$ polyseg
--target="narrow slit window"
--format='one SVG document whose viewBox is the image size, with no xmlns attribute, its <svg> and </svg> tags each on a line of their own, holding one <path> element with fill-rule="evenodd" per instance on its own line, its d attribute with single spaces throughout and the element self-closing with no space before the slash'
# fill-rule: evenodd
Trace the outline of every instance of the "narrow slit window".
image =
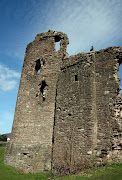
<svg viewBox="0 0 122 180">
<path fill-rule="evenodd" d="M 75 81 L 78 81 L 78 75 L 75 75 Z"/>
</svg>

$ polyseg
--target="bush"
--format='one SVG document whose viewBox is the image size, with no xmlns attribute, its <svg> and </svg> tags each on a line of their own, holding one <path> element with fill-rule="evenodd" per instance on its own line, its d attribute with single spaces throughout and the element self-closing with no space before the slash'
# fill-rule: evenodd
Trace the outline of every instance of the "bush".
<svg viewBox="0 0 122 180">
<path fill-rule="evenodd" d="M 7 141 L 7 139 L 6 135 L 0 135 L 0 141 Z"/>
</svg>

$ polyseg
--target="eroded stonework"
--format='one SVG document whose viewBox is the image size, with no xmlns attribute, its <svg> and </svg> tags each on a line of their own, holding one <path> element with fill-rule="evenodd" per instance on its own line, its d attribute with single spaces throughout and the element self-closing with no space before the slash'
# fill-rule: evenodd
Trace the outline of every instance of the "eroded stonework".
<svg viewBox="0 0 122 180">
<path fill-rule="evenodd" d="M 67 174 L 77 172 L 85 168 L 91 167 L 94 165 L 101 165 L 104 161 L 117 162 L 122 160 L 122 151 L 121 153 L 122 143 L 121 135 L 122 129 L 121 125 L 122 119 L 122 98 L 120 92 L 119 66 L 122 62 L 122 50 L 120 46 L 112 47 L 98 51 L 92 51 L 89 53 L 81 53 L 69 57 L 66 51 L 67 46 L 69 42 L 66 34 L 60 32 L 50 31 L 50 32 L 38 34 L 33 42 L 27 46 L 18 95 L 11 138 L 10 142 L 7 147 L 5 159 L 5 163 L 21 169 L 25 172 L 38 172 L 46 170 L 52 170 L 53 173 Z M 55 51 L 55 43 L 60 41 L 60 51 Z"/>
</svg>

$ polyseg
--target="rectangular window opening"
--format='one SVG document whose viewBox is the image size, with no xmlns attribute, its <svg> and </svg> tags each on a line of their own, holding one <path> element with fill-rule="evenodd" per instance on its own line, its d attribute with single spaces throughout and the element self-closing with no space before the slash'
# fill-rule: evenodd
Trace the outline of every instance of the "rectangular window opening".
<svg viewBox="0 0 122 180">
<path fill-rule="evenodd" d="M 78 81 L 78 75 L 75 75 L 75 81 Z"/>
</svg>

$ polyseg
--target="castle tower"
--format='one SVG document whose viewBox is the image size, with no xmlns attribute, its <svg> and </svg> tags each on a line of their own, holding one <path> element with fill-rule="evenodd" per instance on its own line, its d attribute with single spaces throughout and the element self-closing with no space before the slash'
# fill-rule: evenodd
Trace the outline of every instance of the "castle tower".
<svg viewBox="0 0 122 180">
<path fill-rule="evenodd" d="M 5 158 L 5 163 L 21 169 L 25 172 L 38 172 L 46 170 L 50 170 L 54 173 L 66 174 L 78 172 L 83 169 L 103 164 L 105 161 L 114 162 L 118 162 L 122 161 L 122 148 L 121 144 L 122 140 L 122 99 L 120 91 L 121 90 L 119 72 L 119 66 L 122 62 L 122 48 L 119 46 L 111 47 L 97 51 L 93 51 L 86 53 L 81 53 L 68 57 L 66 50 L 68 43 L 67 35 L 60 32 L 48 31 L 50 32 L 38 34 L 33 42 L 27 46 L 20 84 L 15 112 L 14 121 L 12 131 L 11 139 L 7 146 Z M 55 44 L 60 41 L 60 51 L 55 51 Z"/>
<path fill-rule="evenodd" d="M 22 71 L 19 89 L 16 106 L 14 119 L 12 131 L 11 140 L 7 147 L 5 159 L 5 163 L 13 166 L 23 170 L 26 172 L 39 172 L 45 170 L 51 170 L 52 139 L 53 135 L 54 111 L 55 107 L 56 87 L 57 82 L 63 58 L 67 55 L 66 48 L 69 42 L 66 34 L 60 33 L 62 32 L 48 31 L 50 32 L 38 34 L 33 42 L 29 44 L 26 49 L 25 58 Z M 56 42 L 60 42 L 60 50 L 56 52 L 55 46 Z"/>
</svg>

